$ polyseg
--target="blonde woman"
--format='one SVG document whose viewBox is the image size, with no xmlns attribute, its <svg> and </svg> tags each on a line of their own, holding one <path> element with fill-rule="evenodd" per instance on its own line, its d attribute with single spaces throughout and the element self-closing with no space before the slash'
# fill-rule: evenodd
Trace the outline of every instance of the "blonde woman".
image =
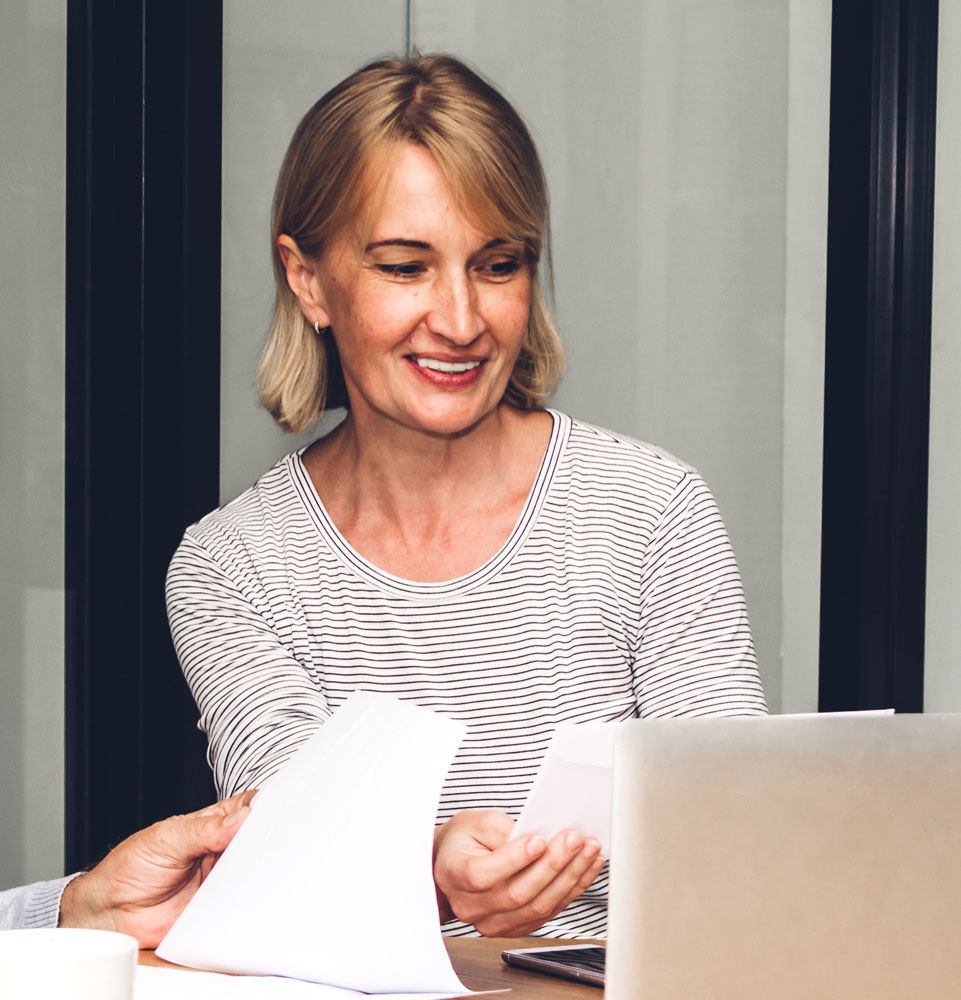
<svg viewBox="0 0 961 1000">
<path fill-rule="evenodd" d="M 439 805 L 434 874 L 445 932 L 499 935 L 605 936 L 607 881 L 597 843 L 569 830 L 553 838 L 507 838 L 556 724 L 659 716 L 761 713 L 764 706 L 737 569 L 715 503 L 695 471 L 661 450 L 544 408 L 562 373 L 562 354 L 541 287 L 548 245 L 548 197 L 537 152 L 519 116 L 499 93 L 456 59 L 430 56 L 371 64 L 336 86 L 308 112 L 294 135 L 278 180 L 272 225 L 278 303 L 258 373 L 262 403 L 285 429 L 299 432 L 329 408 L 346 408 L 344 422 L 309 447 L 286 457 L 239 498 L 189 528 L 169 570 L 168 606 L 175 643 L 209 738 L 209 758 L 222 796 L 259 785 L 356 689 L 392 694 L 466 722 L 470 731 L 451 768 Z"/>
</svg>

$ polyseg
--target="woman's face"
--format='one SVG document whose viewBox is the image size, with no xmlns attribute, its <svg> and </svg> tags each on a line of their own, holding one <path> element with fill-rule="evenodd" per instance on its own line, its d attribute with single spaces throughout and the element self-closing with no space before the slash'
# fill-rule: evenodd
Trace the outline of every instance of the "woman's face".
<svg viewBox="0 0 961 1000">
<path fill-rule="evenodd" d="M 405 143 L 392 160 L 384 194 L 365 245 L 359 246 L 357 231 L 343 231 L 329 246 L 310 280 L 314 312 L 300 298 L 308 319 L 331 327 L 339 353 L 354 419 L 370 425 L 385 420 L 432 434 L 449 435 L 471 428 L 494 410 L 502 398 L 526 333 L 530 310 L 531 278 L 523 247 L 475 229 L 461 213 L 433 157 L 420 146 Z"/>
</svg>

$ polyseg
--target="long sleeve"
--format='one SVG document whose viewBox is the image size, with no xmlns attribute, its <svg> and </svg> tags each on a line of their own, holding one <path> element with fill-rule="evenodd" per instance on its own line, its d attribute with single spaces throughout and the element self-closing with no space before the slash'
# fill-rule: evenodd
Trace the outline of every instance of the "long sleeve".
<svg viewBox="0 0 961 1000">
<path fill-rule="evenodd" d="M 640 618 L 634 676 L 639 713 L 642 717 L 764 714 L 766 706 L 756 664 L 744 596 L 735 558 L 716 503 L 704 482 L 693 472 L 681 478 L 658 523 L 645 551 L 640 594 Z"/>
<path fill-rule="evenodd" d="M 167 608 L 174 644 L 186 678 L 200 710 L 200 728 L 209 736 L 208 757 L 219 796 L 225 797 L 260 785 L 331 715 L 323 695 L 266 617 L 269 613 L 262 590 L 243 567 L 233 566 L 230 576 L 198 541 L 188 533 L 174 556 L 167 576 Z"/>
<path fill-rule="evenodd" d="M 35 928 L 53 928 L 58 925 L 60 901 L 65 888 L 76 875 L 72 875 L 56 880 L 41 882 L 0 892 L 0 930 Z"/>
</svg>

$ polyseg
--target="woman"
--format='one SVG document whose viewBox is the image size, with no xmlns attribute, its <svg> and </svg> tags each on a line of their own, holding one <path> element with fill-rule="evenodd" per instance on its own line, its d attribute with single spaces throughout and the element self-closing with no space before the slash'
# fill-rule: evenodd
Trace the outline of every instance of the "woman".
<svg viewBox="0 0 961 1000">
<path fill-rule="evenodd" d="M 447 932 L 517 935 L 604 936 L 607 886 L 597 843 L 571 834 L 506 842 L 554 727 L 561 722 L 613 721 L 642 716 L 760 713 L 764 707 L 736 565 L 714 501 L 695 471 L 657 449 L 544 409 L 562 367 L 561 349 L 544 303 L 539 274 L 548 232 L 547 194 L 537 153 L 523 123 L 502 96 L 455 59 L 438 56 L 374 63 L 341 82 L 309 111 L 293 136 L 278 182 L 273 210 L 277 309 L 258 372 L 262 401 L 278 422 L 292 432 L 309 425 L 325 408 L 347 407 L 344 423 L 309 447 L 282 460 L 248 492 L 188 530 L 168 577 L 168 606 L 178 654 L 198 704 L 219 791 L 224 795 L 260 784 L 355 688 L 394 694 L 470 724 L 443 790 L 435 840 L 435 880 Z"/>
</svg>

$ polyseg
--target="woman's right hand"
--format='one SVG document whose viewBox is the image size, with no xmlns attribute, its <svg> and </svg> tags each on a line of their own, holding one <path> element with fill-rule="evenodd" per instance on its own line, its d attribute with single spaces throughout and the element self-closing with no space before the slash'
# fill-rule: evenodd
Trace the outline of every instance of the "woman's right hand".
<svg viewBox="0 0 961 1000">
<path fill-rule="evenodd" d="M 526 936 L 563 910 L 592 883 L 604 864 L 598 841 L 567 830 L 547 842 L 543 836 L 530 836 L 509 840 L 515 822 L 497 810 L 467 810 L 459 813 L 435 829 L 433 870 L 441 922 L 455 918 L 473 924 L 483 936 Z"/>
</svg>

